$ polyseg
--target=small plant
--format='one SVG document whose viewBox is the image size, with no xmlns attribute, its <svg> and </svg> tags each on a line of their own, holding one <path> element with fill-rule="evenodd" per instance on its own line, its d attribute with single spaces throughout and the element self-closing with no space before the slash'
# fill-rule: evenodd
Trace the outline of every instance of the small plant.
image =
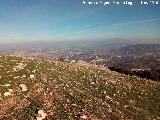
<svg viewBox="0 0 160 120">
<path fill-rule="evenodd" d="M 39 109 L 42 108 L 42 103 L 38 101 L 32 101 L 29 105 L 29 106 L 25 108 L 19 113 L 18 114 L 18 118 L 22 120 L 30 120 L 31 118 L 35 118 L 37 116 L 38 112 Z"/>
</svg>

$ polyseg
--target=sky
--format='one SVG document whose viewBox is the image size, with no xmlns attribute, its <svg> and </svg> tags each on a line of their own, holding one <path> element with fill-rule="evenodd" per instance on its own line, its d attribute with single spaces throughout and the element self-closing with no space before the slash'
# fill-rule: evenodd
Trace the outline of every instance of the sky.
<svg viewBox="0 0 160 120">
<path fill-rule="evenodd" d="M 144 5 L 140 4 L 140 0 L 137 0 L 137 3 L 131 0 L 129 0 L 135 4 L 131 5 L 126 5 L 122 4 L 122 0 L 119 0 L 121 4 L 117 5 L 113 4 L 107 5 L 100 4 L 100 1 L 105 2 L 106 0 L 0 0 L 0 43 L 15 43 L 49 41 L 64 41 L 72 40 L 76 41 L 85 40 L 99 40 L 116 39 L 135 40 L 141 40 L 145 41 L 150 40 L 150 41 L 155 40 L 160 41 L 160 13 L 159 15 L 160 7 L 160 1 L 158 5 L 152 4 Z M 98 6 L 97 4 L 89 5 L 88 2 L 99 2 Z M 107 0 L 113 2 L 114 0 Z"/>
</svg>

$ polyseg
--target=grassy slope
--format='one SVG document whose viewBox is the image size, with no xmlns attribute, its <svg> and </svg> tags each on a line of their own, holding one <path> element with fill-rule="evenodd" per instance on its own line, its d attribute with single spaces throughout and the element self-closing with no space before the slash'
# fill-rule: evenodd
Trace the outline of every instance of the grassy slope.
<svg viewBox="0 0 160 120">
<path fill-rule="evenodd" d="M 10 119 L 27 120 L 35 119 L 38 114 L 37 113 L 39 109 L 43 109 L 47 114 L 46 119 L 71 119 L 75 120 L 79 118 L 84 115 L 89 119 L 138 119 L 160 119 L 160 85 L 159 83 L 133 76 L 127 76 L 114 72 L 107 70 L 102 70 L 92 67 L 84 67 L 74 63 L 67 63 L 52 61 L 54 62 L 49 61 L 26 59 L 22 58 L 5 56 L 0 56 L 0 85 L 10 84 L 10 86 L 0 86 L 0 119 Z M 19 64 L 19 63 L 23 63 L 27 65 L 22 69 L 17 71 L 13 71 L 13 68 Z M 20 84 L 24 84 L 27 86 L 28 90 L 24 92 L 21 91 Z M 9 96 L 4 96 L 4 94 L 8 89 L 12 89 L 13 93 Z M 34 78 L 30 78 L 30 75 L 34 75 Z M 26 77 L 22 76 L 25 75 Z"/>
</svg>

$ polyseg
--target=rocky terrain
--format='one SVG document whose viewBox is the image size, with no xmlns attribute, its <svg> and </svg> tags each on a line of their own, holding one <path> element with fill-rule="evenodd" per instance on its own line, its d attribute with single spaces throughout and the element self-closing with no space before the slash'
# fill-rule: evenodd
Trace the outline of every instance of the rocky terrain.
<svg viewBox="0 0 160 120">
<path fill-rule="evenodd" d="M 0 119 L 3 120 L 77 120 L 81 119 L 92 120 L 106 120 L 129 119 L 133 119 L 137 120 L 148 119 L 148 120 L 155 119 L 160 119 L 160 83 L 156 81 L 153 81 L 138 77 L 126 75 L 111 71 L 107 69 L 86 63 L 87 62 L 69 63 L 56 61 L 32 59 L 19 57 L 4 56 L 0 56 Z"/>
</svg>

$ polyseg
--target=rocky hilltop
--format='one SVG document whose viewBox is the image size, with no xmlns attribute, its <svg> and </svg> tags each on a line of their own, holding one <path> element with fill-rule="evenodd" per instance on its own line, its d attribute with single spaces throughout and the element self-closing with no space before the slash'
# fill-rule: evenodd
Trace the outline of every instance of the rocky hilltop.
<svg viewBox="0 0 160 120">
<path fill-rule="evenodd" d="M 111 71 L 107 69 L 91 65 L 84 62 L 74 63 L 69 63 L 57 61 L 41 60 L 35 59 L 21 58 L 23 57 L 0 56 L 0 120 L 55 120 L 57 119 L 62 120 L 77 120 L 82 119 L 91 120 L 95 120 L 138 119 L 160 119 L 160 86 L 159 82 L 153 81 L 138 77 L 126 75 Z"/>
</svg>

